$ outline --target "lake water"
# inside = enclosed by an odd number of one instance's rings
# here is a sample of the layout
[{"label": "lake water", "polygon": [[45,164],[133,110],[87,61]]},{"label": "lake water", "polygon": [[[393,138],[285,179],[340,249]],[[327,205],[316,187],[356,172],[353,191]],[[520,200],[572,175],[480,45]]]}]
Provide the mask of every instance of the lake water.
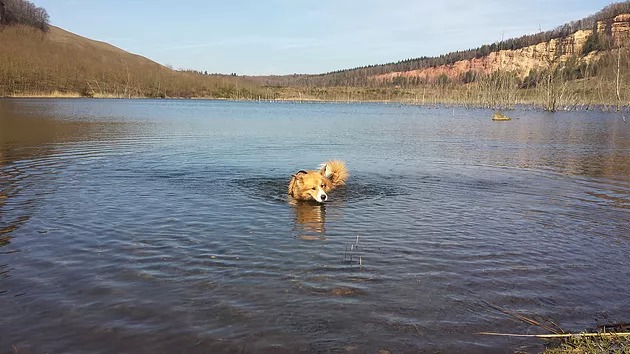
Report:
[{"label": "lake water", "polygon": [[[508,112],[515,120],[494,123],[488,110],[407,106],[392,104],[314,104],[165,100],[96,100],[0,99],[0,352],[43,353],[379,352],[488,352],[541,351],[545,343],[536,339],[483,336],[480,331],[531,334],[546,331],[516,319],[512,312],[542,321],[551,320],[567,331],[585,331],[599,325],[630,322],[630,124],[621,114],[596,112],[549,113],[523,110]],[[285,195],[290,174],[333,158],[345,160],[352,175],[345,188],[330,193],[330,202],[323,206],[291,203]]]}]

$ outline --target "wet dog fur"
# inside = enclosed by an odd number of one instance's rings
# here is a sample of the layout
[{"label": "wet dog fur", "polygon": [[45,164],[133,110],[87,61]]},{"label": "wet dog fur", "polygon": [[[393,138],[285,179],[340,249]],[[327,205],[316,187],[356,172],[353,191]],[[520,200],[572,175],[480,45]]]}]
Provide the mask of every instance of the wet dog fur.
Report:
[{"label": "wet dog fur", "polygon": [[288,188],[288,194],[297,200],[304,201],[314,201],[319,203],[323,203],[327,201],[328,197],[327,193],[340,186],[344,185],[349,175],[344,162],[337,160],[331,160],[319,166],[319,170],[301,170],[292,176]]}]

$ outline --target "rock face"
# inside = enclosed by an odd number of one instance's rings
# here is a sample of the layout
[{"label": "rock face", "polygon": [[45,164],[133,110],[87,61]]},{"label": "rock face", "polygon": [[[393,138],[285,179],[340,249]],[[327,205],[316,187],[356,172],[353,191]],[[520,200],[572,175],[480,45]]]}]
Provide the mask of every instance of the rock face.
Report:
[{"label": "rock face", "polygon": [[[459,61],[452,64],[401,72],[392,72],[371,77],[376,81],[390,81],[397,77],[403,77],[408,78],[415,77],[428,82],[436,81],[440,76],[445,75],[452,80],[456,80],[469,71],[484,74],[488,74],[498,70],[516,72],[522,79],[529,74],[530,70],[547,68],[552,61],[564,61],[575,54],[581,54],[587,41],[593,30],[579,30],[564,38],[560,38],[515,50],[503,50],[491,53],[484,57]],[[598,21],[597,30],[600,34],[609,33],[612,37],[614,45],[627,44],[630,39],[630,14],[621,14],[608,21]],[[584,60],[590,60],[593,56],[587,56]]]},{"label": "rock face", "polygon": [[615,17],[611,25],[611,30],[614,43],[615,46],[623,45],[621,44],[627,43],[630,38],[630,14],[622,14]]}]

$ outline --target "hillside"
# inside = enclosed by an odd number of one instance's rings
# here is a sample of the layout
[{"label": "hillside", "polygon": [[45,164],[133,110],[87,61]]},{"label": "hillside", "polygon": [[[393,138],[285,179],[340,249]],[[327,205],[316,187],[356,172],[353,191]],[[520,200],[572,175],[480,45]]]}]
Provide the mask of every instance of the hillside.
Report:
[{"label": "hillside", "polygon": [[130,53],[106,43],[88,39],[69,32],[57,27],[50,26],[47,32],[23,25],[0,25],[0,42],[2,46],[0,53],[0,96],[31,95],[54,95],[116,97],[206,97],[229,98],[252,98],[258,95],[258,86],[246,79],[225,75],[204,75],[198,72],[173,70],[141,56]]},{"label": "hillside", "polygon": [[630,0],[621,3],[611,4],[594,15],[562,25],[552,30],[510,39],[473,49],[449,53],[434,58],[422,57],[393,63],[368,66],[316,75],[300,75],[270,76],[254,78],[262,85],[274,88],[280,97],[304,100],[316,99],[349,101],[354,100],[376,100],[399,101],[421,104],[462,104],[487,107],[512,107],[519,104],[532,104],[549,110],[586,108],[601,106],[617,109],[630,105]]},{"label": "hillside", "polygon": [[630,14],[621,14],[609,19],[597,21],[593,29],[578,30],[563,37],[512,50],[499,50],[482,57],[456,61],[451,64],[406,71],[396,71],[384,74],[369,76],[370,80],[390,82],[399,82],[410,79],[415,79],[422,82],[434,82],[445,77],[454,81],[464,79],[467,74],[482,75],[487,75],[499,70],[513,72],[522,79],[528,76],[530,72],[543,70],[549,67],[552,62],[566,63],[573,58],[579,59],[580,63],[591,64],[599,58],[599,54],[587,47],[593,37],[606,38],[611,48],[627,44],[630,37]]},{"label": "hillside", "polygon": [[[301,75],[271,76],[259,78],[263,84],[286,86],[357,86],[382,87],[388,85],[399,85],[406,82],[405,77],[418,78],[408,83],[415,85],[435,81],[444,73],[451,80],[462,80],[461,76],[470,70],[474,73],[488,74],[497,70],[508,71],[516,70],[521,77],[527,76],[529,70],[549,66],[549,61],[557,61],[558,57],[565,60],[572,56],[581,56],[586,45],[589,53],[596,50],[605,50],[626,43],[629,25],[630,1],[612,4],[591,16],[565,24],[551,30],[484,45],[478,48],[446,53],[437,57],[423,57],[408,59],[393,63],[370,65],[315,75]],[[598,33],[596,37],[591,37],[591,33]]]}]

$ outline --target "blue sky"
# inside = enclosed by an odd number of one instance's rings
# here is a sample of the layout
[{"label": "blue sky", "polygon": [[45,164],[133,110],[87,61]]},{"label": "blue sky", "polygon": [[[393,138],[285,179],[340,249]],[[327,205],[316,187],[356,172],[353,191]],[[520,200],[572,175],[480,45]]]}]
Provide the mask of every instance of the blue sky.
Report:
[{"label": "blue sky", "polygon": [[524,1],[502,0],[443,0],[437,1],[387,0],[311,0],[230,1],[174,0],[30,0],[48,11],[52,24],[88,38],[100,40],[175,68],[244,75],[319,73],[365,65],[384,63],[423,56],[434,56],[457,50],[473,48],[500,40],[550,29],[573,20],[577,20],[594,13],[612,2],[608,0],[532,0]]}]

